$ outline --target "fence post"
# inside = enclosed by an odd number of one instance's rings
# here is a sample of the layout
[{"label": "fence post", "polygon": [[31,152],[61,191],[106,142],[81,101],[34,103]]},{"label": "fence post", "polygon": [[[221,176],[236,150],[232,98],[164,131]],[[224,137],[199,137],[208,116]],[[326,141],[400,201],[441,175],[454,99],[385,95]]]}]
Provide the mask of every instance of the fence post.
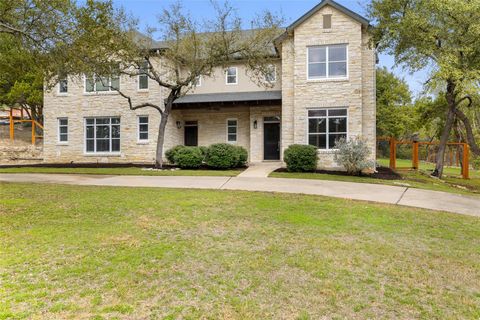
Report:
[{"label": "fence post", "polygon": [[34,121],[31,122],[32,124],[31,139],[32,145],[35,145],[35,125]]},{"label": "fence post", "polygon": [[469,145],[466,143],[464,143],[463,146],[463,165],[462,169],[463,169],[462,175],[464,179],[469,179]]},{"label": "fence post", "polygon": [[390,144],[390,169],[395,170],[396,168],[396,141],[394,137],[391,137],[389,142]]},{"label": "fence post", "polygon": [[13,113],[12,108],[10,108],[9,113],[9,128],[10,140],[13,141],[14,139],[14,126]]},{"label": "fence post", "polygon": [[414,170],[418,170],[419,166],[419,145],[418,141],[413,141],[412,150],[412,166]]}]

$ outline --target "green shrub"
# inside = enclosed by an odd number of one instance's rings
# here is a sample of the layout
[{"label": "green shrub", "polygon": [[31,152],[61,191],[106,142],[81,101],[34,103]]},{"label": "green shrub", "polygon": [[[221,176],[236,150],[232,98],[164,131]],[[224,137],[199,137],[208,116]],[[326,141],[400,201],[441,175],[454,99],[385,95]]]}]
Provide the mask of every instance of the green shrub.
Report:
[{"label": "green shrub", "polygon": [[175,162],[174,158],[176,153],[180,150],[186,147],[182,145],[178,145],[166,151],[165,154],[166,158],[170,164],[175,164]]},{"label": "green shrub", "polygon": [[335,160],[337,164],[343,166],[349,174],[354,175],[359,175],[363,170],[373,168],[375,167],[375,162],[369,159],[371,152],[366,142],[360,138],[356,137],[358,138],[348,140],[344,138],[342,138],[336,141],[336,148],[338,149],[335,153]]},{"label": "green shrub", "polygon": [[478,170],[480,170],[480,157],[473,157],[471,161],[473,169]]},{"label": "green shrub", "polygon": [[203,156],[207,156],[206,155],[208,151],[208,147],[204,146],[199,146],[200,151],[202,152]]},{"label": "green shrub", "polygon": [[243,147],[239,146],[235,146],[238,158],[237,167],[241,167],[246,166],[248,159],[248,154],[247,150]]},{"label": "green shrub", "polygon": [[237,147],[230,144],[224,143],[212,144],[214,145],[209,146],[207,153],[205,163],[210,167],[217,169],[225,169],[237,167],[240,161],[240,155],[237,149]]},{"label": "green shrub", "polygon": [[287,166],[287,170],[291,172],[300,172],[315,171],[317,167],[317,163],[318,159],[317,154],[317,148],[311,145],[297,145],[290,145],[284,152],[284,160]]},{"label": "green shrub", "polygon": [[192,147],[190,146],[188,147],[179,148],[174,155],[174,163],[181,168],[199,168],[202,164],[204,157],[199,147]]}]

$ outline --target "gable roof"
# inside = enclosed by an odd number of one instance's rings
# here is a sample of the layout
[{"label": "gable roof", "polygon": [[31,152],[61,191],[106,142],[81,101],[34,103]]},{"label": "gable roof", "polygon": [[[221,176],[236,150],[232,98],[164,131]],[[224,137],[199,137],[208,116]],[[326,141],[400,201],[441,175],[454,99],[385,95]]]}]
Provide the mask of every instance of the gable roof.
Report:
[{"label": "gable roof", "polygon": [[311,17],[315,14],[320,10],[326,6],[329,5],[348,16],[354,20],[357,21],[367,28],[369,27],[369,20],[347,8],[341,5],[333,0],[322,0],[322,1],[302,16],[287,27],[285,32],[277,38],[275,40],[276,43],[282,42],[293,30]]}]

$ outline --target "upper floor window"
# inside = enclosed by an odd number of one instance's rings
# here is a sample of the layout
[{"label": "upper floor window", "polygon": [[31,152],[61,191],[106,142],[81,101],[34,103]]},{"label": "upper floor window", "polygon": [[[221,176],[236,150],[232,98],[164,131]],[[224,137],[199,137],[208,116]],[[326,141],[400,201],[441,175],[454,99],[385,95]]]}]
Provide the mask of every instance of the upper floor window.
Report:
[{"label": "upper floor window", "polygon": [[237,119],[228,119],[227,122],[227,142],[232,143],[236,143],[237,141],[237,131],[238,123]]},{"label": "upper floor window", "polygon": [[341,109],[317,109],[308,111],[308,143],[320,149],[328,150],[331,149],[335,149],[335,144],[338,139],[347,137],[347,111],[346,107]]},{"label": "upper floor window", "polygon": [[149,78],[147,73],[148,71],[149,65],[147,61],[143,61],[140,66],[139,70],[138,81],[138,89],[141,90],[147,90],[149,85],[148,80],[149,82]]},{"label": "upper floor window", "polygon": [[139,116],[138,119],[138,141],[148,141],[149,139],[148,130],[149,124],[149,120],[148,116]]},{"label": "upper floor window", "polygon": [[59,93],[66,94],[64,93],[68,93],[68,80],[66,76],[64,76],[59,79]]},{"label": "upper floor window", "polygon": [[64,143],[68,142],[68,118],[58,118],[58,142]]},{"label": "upper floor window", "polygon": [[346,78],[347,76],[348,63],[347,58],[347,45],[341,45],[317,46],[308,47],[308,80],[339,78]]},{"label": "upper floor window", "polygon": [[265,75],[265,82],[272,83],[276,82],[276,66],[274,65],[269,65],[267,68],[267,72]]},{"label": "upper floor window", "polygon": [[119,89],[120,85],[119,77],[118,75],[107,77],[103,77],[96,75],[91,76],[85,76],[85,92],[97,92],[114,91]]},{"label": "upper floor window", "polygon": [[236,84],[238,83],[237,74],[237,68],[235,67],[228,67],[226,71],[226,84]]},{"label": "upper floor window", "polygon": [[192,85],[195,87],[200,87],[202,84],[202,77],[203,76],[199,75],[193,80]]}]

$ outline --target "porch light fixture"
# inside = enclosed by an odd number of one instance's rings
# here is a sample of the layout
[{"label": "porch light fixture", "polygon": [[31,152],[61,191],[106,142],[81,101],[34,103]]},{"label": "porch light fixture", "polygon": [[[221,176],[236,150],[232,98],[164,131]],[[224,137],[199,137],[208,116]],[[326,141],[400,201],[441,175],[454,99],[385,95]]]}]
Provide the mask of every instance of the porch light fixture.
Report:
[{"label": "porch light fixture", "polygon": [[254,129],[257,129],[258,124],[257,120],[254,120],[253,125]]},{"label": "porch light fixture", "polygon": [[182,125],[181,127],[181,122],[180,121],[176,121],[176,125],[177,129],[181,129]]}]

